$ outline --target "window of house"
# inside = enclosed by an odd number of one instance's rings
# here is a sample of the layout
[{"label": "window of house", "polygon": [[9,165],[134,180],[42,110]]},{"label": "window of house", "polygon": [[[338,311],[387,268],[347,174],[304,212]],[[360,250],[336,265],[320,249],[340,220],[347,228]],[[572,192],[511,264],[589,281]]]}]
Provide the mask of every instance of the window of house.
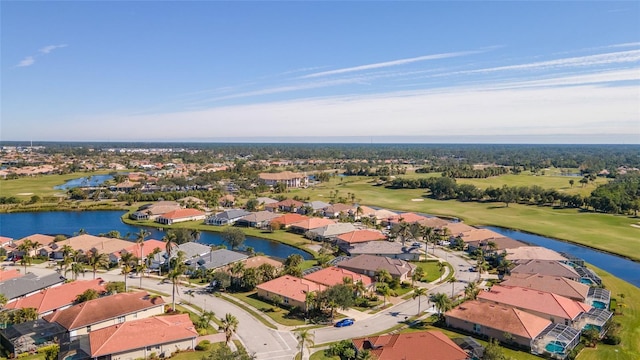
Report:
[{"label": "window of house", "polygon": [[285,297],[283,302],[286,304],[289,304],[289,299]]},{"label": "window of house", "polygon": [[481,325],[477,324],[474,324],[473,327],[473,331],[477,333],[480,333],[481,331]]},{"label": "window of house", "polygon": [[87,326],[86,330],[88,333],[91,332],[91,326]]},{"label": "window of house", "polygon": [[125,316],[121,316],[117,318],[117,323],[121,323],[125,322]]}]

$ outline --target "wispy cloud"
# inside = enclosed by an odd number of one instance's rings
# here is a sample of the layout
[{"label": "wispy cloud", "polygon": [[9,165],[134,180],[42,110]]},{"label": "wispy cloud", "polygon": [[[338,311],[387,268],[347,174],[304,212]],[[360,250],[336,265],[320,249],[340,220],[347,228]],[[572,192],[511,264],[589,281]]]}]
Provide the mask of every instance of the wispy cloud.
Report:
[{"label": "wispy cloud", "polygon": [[44,54],[48,54],[52,52],[52,51],[60,48],[64,48],[68,46],[67,44],[60,44],[58,45],[49,45],[44,47],[39,50],[40,53]]},{"label": "wispy cloud", "polygon": [[38,50],[38,54],[27,56],[16,65],[16,67],[27,67],[32,66],[36,62],[36,58],[42,56],[49,54],[53,51],[60,48],[64,48],[68,46],[67,44],[60,44],[56,45],[48,45]]},{"label": "wispy cloud", "polygon": [[466,51],[462,52],[455,52],[436,54],[396,60],[390,61],[357,66],[353,67],[339,69],[315,73],[303,76],[302,78],[310,78],[333,75],[368,70],[389,67],[409,64],[422,61],[435,60],[456,57],[464,56],[481,52],[482,51]]},{"label": "wispy cloud", "polygon": [[16,65],[18,67],[27,67],[33,65],[35,62],[35,58],[32,56],[27,56]]}]

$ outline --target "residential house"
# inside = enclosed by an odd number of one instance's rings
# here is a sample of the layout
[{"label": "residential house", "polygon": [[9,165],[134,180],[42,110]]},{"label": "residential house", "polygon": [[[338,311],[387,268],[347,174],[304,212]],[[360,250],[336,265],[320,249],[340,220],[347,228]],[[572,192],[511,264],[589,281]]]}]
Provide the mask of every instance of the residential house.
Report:
[{"label": "residential house", "polygon": [[167,358],[177,351],[194,350],[198,333],[188,314],[178,314],[180,315],[162,316],[134,320],[93,331],[89,335],[88,345],[81,349],[93,359],[109,359],[113,360],[126,359],[148,359],[154,354],[160,358]]},{"label": "residential house", "polygon": [[392,225],[397,224],[402,222],[407,223],[419,223],[420,221],[424,221],[428,219],[426,216],[419,215],[411,212],[408,212],[404,213],[400,213],[388,218],[386,221],[388,225]]},{"label": "residential house", "polygon": [[576,319],[581,313],[589,311],[592,307],[590,305],[548,292],[519,287],[495,285],[488,291],[480,292],[477,297],[478,301],[499,304],[505,306],[510,306],[550,320],[552,322],[571,326]]},{"label": "residential house", "polygon": [[55,323],[50,323],[42,319],[12,325],[4,329],[0,329],[0,343],[7,353],[13,354],[17,356],[24,353],[34,353],[41,347],[58,344],[58,340],[65,332],[61,326]]},{"label": "residential house", "polygon": [[[451,310],[445,312],[445,319],[447,326],[482,336],[486,338],[493,338],[505,343],[513,343],[526,348],[531,348],[533,340],[543,332],[553,322],[544,318],[513,307],[474,300],[465,302]],[[504,335],[509,333],[509,337]]]},{"label": "residential house", "polygon": [[522,246],[517,248],[505,249],[506,254],[507,254],[505,258],[510,261],[529,260],[554,261],[565,262],[568,259],[557,252],[547,248],[538,246]]},{"label": "residential house", "polygon": [[256,199],[259,205],[263,207],[268,204],[271,204],[279,202],[278,200],[267,197],[257,197]]},{"label": "residential house", "polygon": [[371,255],[359,255],[359,256],[340,262],[336,264],[337,267],[349,270],[358,273],[367,275],[375,278],[377,272],[382,269],[386,269],[392,277],[397,278],[402,281],[409,280],[416,266],[403,260]]},{"label": "residential house", "polygon": [[466,223],[460,222],[448,222],[447,224],[442,227],[442,229],[448,229],[449,235],[450,233],[451,238],[459,237],[462,233],[476,229],[476,228],[473,227],[465,224]]},{"label": "residential house", "polygon": [[95,236],[88,234],[83,234],[61,241],[55,243],[56,247],[51,253],[50,257],[56,259],[63,259],[63,250],[66,245],[82,254],[87,254],[96,251],[105,254],[111,254],[130,247],[134,244],[130,241],[112,238]]},{"label": "residential house", "polygon": [[396,360],[400,359],[407,360],[465,360],[469,359],[469,355],[443,333],[439,331],[432,330],[427,331],[408,333],[383,335],[352,339],[352,342],[358,353],[364,350],[370,351],[377,360]]},{"label": "residential house", "polygon": [[340,284],[344,284],[344,279],[347,278],[352,283],[362,282],[366,288],[370,288],[374,284],[374,280],[369,276],[361,274],[345,269],[332,266],[316,271],[305,276],[304,279],[312,281],[329,287]]},{"label": "residential house", "polygon": [[306,294],[312,292],[323,292],[327,287],[323,285],[304,279],[294,277],[289,275],[286,275],[261,284],[257,286],[257,292],[258,296],[271,301],[276,294],[281,297],[285,305],[299,308],[306,312]]},{"label": "residential house", "polygon": [[179,209],[164,214],[158,217],[155,221],[162,224],[169,225],[180,222],[205,220],[206,214],[200,210],[194,209]]},{"label": "residential house", "polygon": [[215,269],[240,261],[248,258],[247,255],[225,249],[221,249],[217,250],[211,251],[209,253],[198,257],[187,260],[186,265],[193,270],[197,269],[210,270]]},{"label": "residential house", "polygon": [[[182,251],[184,255],[185,262],[194,259],[198,258],[207,254],[211,251],[211,247],[200,243],[192,242],[189,242],[178,245],[173,244],[171,251],[171,258],[175,258],[178,252]],[[156,269],[166,262],[168,260],[169,256],[166,251],[166,246],[161,253],[160,253],[153,259],[151,268]]]},{"label": "residential house", "polygon": [[19,269],[8,269],[1,267],[0,268],[0,283],[4,282],[4,281],[23,276]]},{"label": "residential house", "polygon": [[289,212],[294,213],[299,211],[305,204],[301,202],[293,199],[286,199],[276,203],[265,205],[265,209],[274,212]]},{"label": "residential house", "polygon": [[92,288],[99,293],[104,293],[106,282],[100,278],[91,280],[78,280],[42,290],[36,293],[16,300],[10,303],[6,304],[5,309],[35,308],[40,316],[44,316],[56,311],[65,309],[73,305],[77,296]]},{"label": "residential house", "polygon": [[360,221],[362,218],[366,218],[375,219],[375,214],[377,210],[374,209],[370,207],[362,205],[356,205],[355,209],[351,209],[348,213],[355,221]]},{"label": "residential house", "polygon": [[141,259],[145,259],[157,248],[161,250],[161,252],[166,249],[166,243],[162,241],[153,239],[148,239],[143,242],[142,245],[136,243],[132,243],[129,247],[123,249],[123,250],[116,252],[110,254],[110,262],[118,262],[123,253],[130,253],[135,257]]},{"label": "residential house", "polygon": [[219,226],[228,225],[232,225],[242,218],[251,214],[251,213],[243,209],[230,209],[211,216],[206,219],[205,223],[208,225],[214,225]]},{"label": "residential house", "polygon": [[14,277],[4,281],[0,282],[0,293],[5,296],[8,304],[18,299],[24,297],[34,294],[42,290],[60,285],[66,280],[62,275],[56,273],[39,277],[32,273],[28,273],[20,277]]},{"label": "residential house", "polygon": [[326,225],[322,227],[310,230],[308,234],[311,239],[319,241],[336,241],[337,236],[347,233],[355,231],[356,227],[351,223],[343,223],[340,222],[332,224]]},{"label": "residential house", "polygon": [[55,237],[47,235],[39,234],[33,234],[26,237],[16,240],[11,241],[10,243],[6,245],[6,249],[10,257],[14,257],[21,258],[25,255],[24,252],[18,249],[27,239],[33,244],[37,245],[35,248],[30,250],[29,253],[30,256],[48,256],[49,244],[53,244]]},{"label": "residential house", "polygon": [[581,276],[571,267],[558,261],[528,260],[522,260],[517,262],[517,264],[514,268],[510,270],[510,274],[539,274],[544,275],[564,277],[571,280],[580,281]]},{"label": "residential house", "polygon": [[269,224],[278,223],[281,228],[287,228],[291,226],[292,224],[303,221],[309,219],[309,217],[303,215],[292,213],[288,214],[283,215],[273,219]]},{"label": "residential house", "polygon": [[387,239],[386,235],[379,231],[375,230],[370,230],[356,230],[346,233],[341,234],[336,237],[336,244],[342,249],[346,251],[348,249],[352,246],[357,243],[364,243],[368,242],[385,240]]},{"label": "residential house", "polygon": [[467,251],[471,253],[472,252],[480,248],[486,254],[493,252],[501,252],[507,249],[511,248],[511,249],[523,246],[527,246],[527,244],[507,237],[500,237],[494,238],[480,240],[464,241],[467,247]]},{"label": "residential house", "polygon": [[294,223],[290,225],[289,229],[293,232],[303,234],[310,230],[337,223],[336,221],[331,219],[312,217],[299,222]]},{"label": "residential house", "polygon": [[365,242],[354,243],[348,247],[341,246],[340,248],[351,256],[356,256],[366,254],[386,257],[396,259],[400,259],[408,261],[418,261],[423,253],[419,247],[415,247],[403,246],[400,242],[380,241],[371,241]]},{"label": "residential house", "polygon": [[279,183],[283,183],[287,187],[292,187],[294,188],[306,186],[308,182],[308,177],[304,174],[287,171],[276,173],[259,173],[259,179],[264,182],[268,186],[274,186]]},{"label": "residential house", "polygon": [[89,334],[90,332],[136,319],[141,319],[163,314],[165,301],[160,297],[152,296],[144,292],[120,293],[87,301],[63,310],[57,311],[42,318],[49,322],[55,322],[64,328],[71,338],[78,336]]},{"label": "residential house", "polygon": [[336,203],[322,209],[324,217],[337,218],[341,216],[341,215],[345,216],[350,214],[351,212],[355,210],[357,206],[353,205],[338,203]]},{"label": "residential house", "polygon": [[318,213],[322,213],[322,210],[327,207],[331,205],[331,204],[321,201],[309,201],[311,202],[304,203],[304,204],[299,210],[300,213],[304,215],[312,215]]},{"label": "residential house", "polygon": [[376,219],[375,224],[382,224],[386,225],[389,218],[391,218],[397,215],[397,213],[391,211],[386,209],[378,209],[380,210],[376,210],[373,216]]},{"label": "residential house", "polygon": [[280,216],[279,214],[272,212],[264,210],[265,211],[254,212],[242,217],[235,222],[238,226],[242,226],[259,228],[263,228],[267,227],[272,220]]},{"label": "residential house", "polygon": [[426,219],[417,221],[419,224],[424,227],[429,227],[435,229],[441,229],[446,226],[449,222],[446,220],[436,217],[427,217]]},{"label": "residential house", "polygon": [[174,201],[160,201],[153,203],[144,205],[138,208],[138,212],[147,214],[147,219],[154,220],[161,215],[169,212],[177,210],[183,208],[180,204]]},{"label": "residential house", "polygon": [[236,202],[235,196],[231,194],[226,194],[222,196],[218,199],[218,201],[219,205],[226,208],[227,207],[233,207],[235,204],[235,200]]},{"label": "residential house", "polygon": [[506,286],[515,286],[553,293],[570,299],[586,303],[590,287],[579,282],[558,276],[522,273],[513,273],[505,278],[499,285]]}]

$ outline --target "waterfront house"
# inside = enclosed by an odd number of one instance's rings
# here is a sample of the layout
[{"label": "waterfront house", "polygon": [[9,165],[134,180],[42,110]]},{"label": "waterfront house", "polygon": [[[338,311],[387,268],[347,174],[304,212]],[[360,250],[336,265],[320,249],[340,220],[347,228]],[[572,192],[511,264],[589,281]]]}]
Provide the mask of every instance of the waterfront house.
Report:
[{"label": "waterfront house", "polygon": [[312,292],[323,292],[327,287],[309,280],[298,278],[289,275],[285,275],[261,284],[257,286],[257,293],[259,297],[272,301],[274,296],[277,295],[281,297],[284,305],[292,307],[297,307],[306,312],[306,294]]},{"label": "waterfront house", "polygon": [[427,220],[427,217],[410,212],[405,212],[407,213],[402,213],[389,217],[386,221],[388,225],[398,224],[402,222],[411,224],[412,223],[418,223]]},{"label": "waterfront house", "polygon": [[292,213],[288,214],[285,214],[271,220],[270,224],[278,223],[281,228],[287,228],[293,224],[299,222],[309,219],[309,217],[303,215]]},{"label": "waterfront house", "polygon": [[505,249],[506,255],[505,259],[512,261],[517,261],[521,260],[526,261],[531,260],[550,261],[567,262],[567,258],[563,256],[559,253],[550,249],[544,247],[536,246],[520,246],[520,247],[508,249]]},{"label": "waterfront house", "polygon": [[413,360],[465,360],[470,359],[467,353],[463,350],[442,332],[434,330],[408,333],[383,335],[352,339],[352,342],[358,353],[364,350],[369,350],[377,360],[396,360],[400,359]]},{"label": "waterfront house", "polygon": [[516,261],[517,266],[510,270],[510,274],[539,274],[544,275],[565,277],[565,278],[576,281],[580,281],[581,277],[572,267],[558,261],[527,260]]},{"label": "waterfront house", "polygon": [[272,212],[264,210],[262,211],[251,213],[242,217],[235,222],[236,225],[241,226],[260,228],[266,228],[270,222],[270,221],[280,216],[279,214]]},{"label": "waterfront house", "polygon": [[251,214],[251,213],[243,209],[230,209],[211,216],[206,219],[205,223],[208,225],[222,226],[227,225],[232,225],[242,218]]},{"label": "waterfront house", "polygon": [[380,241],[370,241],[366,242],[354,243],[348,247],[340,246],[340,248],[351,256],[356,256],[365,254],[386,257],[396,259],[400,259],[408,261],[418,261],[423,253],[419,247],[403,246],[400,242]]},{"label": "waterfront house", "polygon": [[558,323],[571,326],[579,315],[590,310],[593,306],[558,295],[548,292],[519,287],[495,285],[488,291],[480,292],[477,297],[478,301],[503,305],[513,307],[547,319],[554,323]]},{"label": "waterfront house", "polygon": [[95,236],[88,234],[83,234],[61,241],[55,243],[56,247],[50,255],[51,258],[56,259],[63,259],[63,250],[66,244],[74,250],[86,255],[95,251],[105,254],[111,254],[130,247],[134,244],[130,241],[112,238]]},{"label": "waterfront house", "polygon": [[82,343],[81,350],[91,358],[96,359],[149,359],[153,354],[160,358],[167,358],[177,351],[194,350],[198,334],[188,314],[180,314],[168,316],[159,316],[143,319],[134,320],[93,331],[89,334],[89,342]]},{"label": "waterfront house", "polygon": [[296,222],[290,225],[289,228],[292,232],[303,234],[310,230],[337,223],[336,221],[331,219],[312,217],[301,221],[300,222]]},{"label": "waterfront house", "polygon": [[206,218],[206,214],[202,211],[195,209],[179,209],[163,214],[156,219],[156,222],[167,225],[171,225],[178,222],[195,221],[203,220]]},{"label": "waterfront house", "polygon": [[206,270],[210,270],[219,268],[248,258],[248,256],[243,254],[225,249],[221,249],[217,250],[211,251],[209,253],[187,260],[186,265],[192,270],[199,269]]},{"label": "waterfront house", "polygon": [[467,247],[467,251],[471,253],[478,249],[483,250],[484,254],[489,254],[493,252],[501,252],[507,249],[511,249],[528,245],[527,244],[507,237],[500,237],[480,240],[466,241],[464,242]]},{"label": "waterfront house", "polygon": [[42,290],[38,292],[6,304],[5,309],[12,309],[35,308],[40,316],[44,316],[56,311],[65,309],[73,305],[78,295],[90,289],[97,291],[99,293],[104,293],[106,282],[100,278],[92,280],[78,280]]},{"label": "waterfront house", "polygon": [[338,235],[336,238],[336,243],[339,247],[345,251],[355,244],[376,241],[386,240],[386,235],[379,231],[366,229],[367,230],[356,230]]},{"label": "waterfront house", "polygon": [[499,285],[506,286],[515,286],[548,292],[569,298],[576,301],[587,302],[587,297],[589,293],[589,286],[573,280],[558,276],[545,275],[541,274],[513,273],[505,278]]},{"label": "waterfront house", "polygon": [[338,218],[341,214],[344,216],[349,215],[353,211],[355,211],[356,207],[355,205],[351,205],[339,203],[336,203],[322,209],[322,211],[324,216],[330,218]]},{"label": "waterfront house", "polygon": [[339,222],[310,230],[308,234],[311,239],[319,241],[335,241],[338,236],[347,233],[355,231],[356,227],[351,223],[341,223]]},{"label": "waterfront house", "polygon": [[463,303],[451,310],[445,312],[445,319],[447,326],[458,329],[487,338],[493,338],[505,343],[512,343],[527,348],[532,348],[532,341],[544,331],[553,322],[544,318],[513,307],[474,300],[470,300]]},{"label": "waterfront house", "polygon": [[346,269],[358,273],[367,275],[375,278],[377,272],[382,269],[386,269],[390,273],[392,277],[397,278],[401,281],[409,280],[416,266],[403,260],[371,255],[359,255],[359,256],[342,261],[336,264],[337,267]]}]

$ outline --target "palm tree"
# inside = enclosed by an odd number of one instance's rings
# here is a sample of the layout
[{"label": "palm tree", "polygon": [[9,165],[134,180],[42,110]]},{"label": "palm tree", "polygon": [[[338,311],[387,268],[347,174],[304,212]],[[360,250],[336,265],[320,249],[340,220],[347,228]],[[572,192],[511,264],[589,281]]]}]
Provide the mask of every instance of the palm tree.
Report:
[{"label": "palm tree", "polygon": [[74,280],[76,280],[77,279],[79,274],[82,273],[84,277],[85,270],[84,266],[80,263],[75,262],[71,264],[70,272],[71,271],[72,272]]},{"label": "palm tree", "polygon": [[417,267],[411,277],[412,281],[412,286],[414,286],[415,281],[421,281],[421,280],[426,274],[425,270],[421,267]]},{"label": "palm tree", "polygon": [[452,303],[450,298],[444,293],[438,293],[436,294],[432,294],[430,297],[430,301],[433,302],[435,307],[438,312],[438,315],[441,317],[443,313],[451,309],[452,307]]},{"label": "palm tree", "polygon": [[[147,268],[151,268],[152,264],[153,261],[158,254],[161,253],[161,249],[158,247],[157,247],[153,249],[153,250],[149,255],[146,260],[147,262]],[[161,269],[159,265],[158,269],[160,277],[161,275]]]},{"label": "palm tree", "polygon": [[478,273],[478,280],[479,282],[481,278],[481,274],[484,269],[486,262],[485,258],[484,253],[481,249],[478,249],[476,256],[476,262]]},{"label": "palm tree", "polygon": [[480,290],[477,283],[475,282],[470,282],[465,288],[464,290],[466,299],[475,300]]},{"label": "palm tree", "polygon": [[374,359],[374,355],[367,349],[363,349],[358,352],[356,359],[357,360],[372,360]]},{"label": "palm tree", "polygon": [[141,263],[145,261],[144,250],[143,251],[144,245],[144,243],[146,239],[150,234],[150,232],[144,229],[140,229],[138,233],[136,235],[136,244],[138,244],[140,248],[140,257]]},{"label": "palm tree", "polygon": [[310,291],[305,293],[305,300],[306,312],[308,316],[309,312],[313,306],[317,299],[317,293],[314,291]]},{"label": "palm tree", "polygon": [[167,279],[171,281],[172,285],[172,311],[176,312],[175,311],[175,298],[176,292],[180,292],[179,291],[178,287],[180,279],[186,269],[186,265],[184,263],[185,253],[182,251],[178,251],[174,260],[174,265],[170,270],[167,275]]},{"label": "palm tree", "polygon": [[140,283],[139,287],[142,288],[142,281],[143,275],[146,271],[148,267],[146,263],[147,262],[141,262],[141,263],[135,266],[135,270],[137,274],[138,274],[140,279]]},{"label": "palm tree", "polygon": [[242,262],[235,262],[231,267],[230,271],[233,277],[233,281],[237,286],[238,281],[245,269],[244,263]]},{"label": "palm tree", "polygon": [[440,261],[439,263],[438,261],[438,267],[440,275],[439,280],[441,279],[444,273],[444,268],[445,270],[446,266],[444,262]]},{"label": "palm tree", "polygon": [[[420,232],[424,241],[425,241],[425,259],[428,252],[428,245],[432,240],[434,233],[434,228],[432,227],[424,226],[420,228]],[[435,243],[434,245],[434,250],[435,248]]]},{"label": "palm tree", "polygon": [[129,291],[128,290],[127,285],[127,279],[128,275],[132,272],[133,268],[132,264],[134,264],[137,262],[135,257],[130,253],[123,253],[121,256],[121,268],[122,266],[121,274],[124,275],[125,292]]},{"label": "palm tree", "polygon": [[356,296],[363,296],[367,289],[362,280],[358,280],[354,285],[354,291],[356,292]]},{"label": "palm tree", "polygon": [[109,263],[108,255],[104,254],[100,254],[98,250],[94,248],[94,250],[90,252],[87,258],[87,262],[92,269],[93,273],[93,280],[96,276],[97,268],[102,267],[107,267]]},{"label": "palm tree", "polygon": [[427,294],[427,289],[425,288],[419,287],[415,289],[412,296],[414,300],[417,296],[419,300],[418,311],[417,315],[419,315],[421,312],[421,297]]},{"label": "palm tree", "polygon": [[447,282],[452,284],[452,293],[451,298],[454,298],[454,290],[455,284],[457,281],[457,279],[455,277],[451,277]]},{"label": "palm tree", "polygon": [[387,298],[391,295],[391,290],[388,285],[384,284],[380,284],[377,288],[377,292],[384,297],[383,298],[383,307],[386,306],[386,302]]},{"label": "palm tree", "polygon": [[224,318],[221,319],[222,326],[220,327],[224,330],[226,340],[226,344],[228,344],[231,338],[236,331],[238,326],[238,321],[236,317],[229,313],[227,313]]},{"label": "palm tree", "polygon": [[377,282],[382,283],[386,283],[384,284],[391,282],[392,278],[388,270],[384,269],[379,269],[376,274]]},{"label": "palm tree", "polygon": [[7,297],[4,294],[0,293],[0,308],[4,307],[8,301]]},{"label": "palm tree", "polygon": [[313,347],[314,345],[314,334],[309,331],[309,329],[304,329],[297,332],[296,335],[298,341],[298,345],[300,349],[300,359],[303,359],[303,354],[305,346],[309,347]]},{"label": "palm tree", "polygon": [[406,240],[412,236],[411,226],[408,222],[401,221],[398,226],[398,234],[401,238],[402,242],[402,245],[405,246]]},{"label": "palm tree", "polygon": [[171,257],[174,247],[175,249],[175,244],[176,236],[174,232],[167,232],[167,234],[162,238],[165,242],[165,246],[166,256],[168,267],[168,271],[172,270],[171,269],[170,267],[171,263]]}]

